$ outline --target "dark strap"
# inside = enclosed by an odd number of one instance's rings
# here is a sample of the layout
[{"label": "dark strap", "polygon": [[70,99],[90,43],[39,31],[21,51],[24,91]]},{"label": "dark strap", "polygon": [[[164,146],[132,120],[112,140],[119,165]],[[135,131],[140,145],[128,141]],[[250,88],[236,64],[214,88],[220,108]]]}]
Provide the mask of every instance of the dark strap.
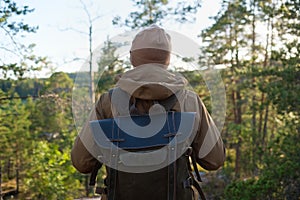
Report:
[{"label": "dark strap", "polygon": [[193,185],[194,187],[198,192],[198,193],[200,196],[202,200],[206,200],[205,196],[200,186],[199,182],[195,179],[193,175],[192,175],[186,179],[183,183],[183,187],[186,188],[192,188]]},{"label": "dark strap", "polygon": [[[176,159],[175,161],[176,155],[176,144],[175,142],[175,147],[171,146],[171,149],[169,146],[169,160],[175,160],[173,163],[168,166],[168,200],[176,200],[176,191],[177,179],[177,175],[176,177],[177,172]],[[172,120],[170,121],[168,121],[168,125],[169,133],[174,133],[176,130],[176,126],[175,122],[174,113],[172,113]],[[176,134],[169,134],[169,145],[171,144],[172,140],[176,140]]]},{"label": "dark strap", "polygon": [[[193,186],[196,188],[202,200],[206,200],[204,193],[200,186],[200,183],[198,182],[202,182],[201,178],[197,165],[196,161],[196,157],[194,156],[196,156],[194,151],[192,151],[190,156],[192,161],[192,166],[193,164],[194,171],[196,175],[196,180],[195,178],[193,174],[194,173],[190,173],[193,175],[191,175],[192,181]],[[190,163],[189,164],[190,166]]]},{"label": "dark strap", "polygon": [[116,187],[115,184],[116,186],[117,172],[115,169],[111,168],[109,168],[109,175],[110,179],[109,177],[108,193],[108,199],[110,200],[114,200]]},{"label": "dark strap", "polygon": [[[161,100],[155,102],[157,102],[164,107],[166,111],[172,111],[170,110],[174,107],[178,100],[176,94],[172,94],[171,96],[167,97],[168,98]],[[114,88],[108,91],[110,97],[112,96],[113,90],[117,89],[115,88]],[[130,107],[132,110],[132,106],[135,106],[136,99],[133,97],[132,96],[134,104]],[[136,109],[137,113],[135,114],[139,114],[139,113]],[[134,114],[136,113],[131,113]]]},{"label": "dark strap", "polygon": [[174,200],[175,198],[175,187],[176,187],[174,179],[175,178],[174,173],[175,175],[175,166],[176,160],[175,162],[169,165],[168,168],[168,184],[169,182],[168,187],[168,200]]},{"label": "dark strap", "polygon": [[89,186],[95,186],[96,184],[96,179],[98,172],[98,170],[102,167],[102,163],[100,163],[97,159],[97,161],[91,173],[90,178]]},{"label": "dark strap", "polygon": [[177,102],[178,101],[176,96],[177,95],[173,94],[167,98],[163,100],[158,101],[158,103],[164,107],[166,111],[171,111],[171,110]]},{"label": "dark strap", "polygon": [[199,182],[198,181],[194,179],[192,182],[193,185],[197,190],[202,200],[206,200],[206,198],[203,191],[200,186]]},{"label": "dark strap", "polygon": [[198,181],[201,182],[202,182],[201,178],[197,165],[194,151],[192,151],[191,158],[193,167]]},{"label": "dark strap", "polygon": [[[108,194],[108,199],[110,200],[114,200],[115,198],[116,188],[117,180],[117,176],[118,172],[117,171],[118,153],[118,148],[111,148],[111,167],[109,171],[109,177]],[[119,128],[116,134],[118,135],[114,135],[113,128],[112,130],[112,139],[115,139],[120,137],[119,132]],[[118,146],[119,141],[117,140],[116,140],[112,143],[117,146]],[[115,123],[114,121],[113,123]]]}]

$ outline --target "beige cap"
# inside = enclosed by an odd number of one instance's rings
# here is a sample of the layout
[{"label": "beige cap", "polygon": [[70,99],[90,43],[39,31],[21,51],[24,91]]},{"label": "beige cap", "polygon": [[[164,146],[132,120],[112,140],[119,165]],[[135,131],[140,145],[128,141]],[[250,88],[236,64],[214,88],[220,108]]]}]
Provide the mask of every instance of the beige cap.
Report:
[{"label": "beige cap", "polygon": [[165,31],[165,30],[156,25],[152,25],[147,28],[146,28],[137,34],[132,42],[131,51],[148,48],[159,49],[165,50],[166,51],[171,52],[171,39],[169,35]]}]

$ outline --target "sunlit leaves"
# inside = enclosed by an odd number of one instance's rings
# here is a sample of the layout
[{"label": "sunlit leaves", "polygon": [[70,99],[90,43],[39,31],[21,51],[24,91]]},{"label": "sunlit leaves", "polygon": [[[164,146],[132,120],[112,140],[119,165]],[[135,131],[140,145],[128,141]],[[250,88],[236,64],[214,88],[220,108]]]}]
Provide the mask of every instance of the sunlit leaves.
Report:
[{"label": "sunlit leaves", "polygon": [[80,188],[80,182],[72,177],[76,172],[75,168],[72,167],[70,161],[70,152],[68,151],[62,152],[59,148],[59,146],[53,143],[49,143],[45,141],[39,141],[35,143],[30,162],[28,167],[26,171],[26,177],[24,182],[28,192],[28,196],[34,199],[62,199],[60,200],[69,199],[73,199],[81,192],[75,188]]},{"label": "sunlit leaves", "polygon": [[32,26],[24,22],[23,17],[28,14],[34,11],[34,9],[31,9],[27,6],[20,6],[12,0],[6,0],[0,2],[0,69],[0,78],[16,78],[23,77],[27,73],[31,71],[39,70],[48,64],[45,57],[36,56],[33,52],[34,45],[31,44],[27,45],[20,42],[20,38],[29,33],[35,33],[39,27],[35,26]]},{"label": "sunlit leaves", "polygon": [[148,26],[154,24],[162,25],[163,21],[168,20],[176,21],[180,23],[195,22],[195,14],[200,6],[200,5],[197,1],[193,2],[179,2],[173,5],[170,1],[164,0],[133,0],[134,6],[138,7],[136,11],[131,12],[127,18],[123,21],[120,16],[116,16],[112,21],[114,25],[126,26],[134,29]]}]

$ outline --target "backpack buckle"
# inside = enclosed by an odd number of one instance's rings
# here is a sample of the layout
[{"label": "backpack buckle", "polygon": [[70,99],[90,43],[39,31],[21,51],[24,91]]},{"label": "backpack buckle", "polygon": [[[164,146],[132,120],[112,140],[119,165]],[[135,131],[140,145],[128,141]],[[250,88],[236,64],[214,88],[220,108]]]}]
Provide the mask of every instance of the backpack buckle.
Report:
[{"label": "backpack buckle", "polygon": [[193,151],[192,147],[188,147],[186,151],[185,156],[189,157],[190,156],[192,155],[192,151]]}]

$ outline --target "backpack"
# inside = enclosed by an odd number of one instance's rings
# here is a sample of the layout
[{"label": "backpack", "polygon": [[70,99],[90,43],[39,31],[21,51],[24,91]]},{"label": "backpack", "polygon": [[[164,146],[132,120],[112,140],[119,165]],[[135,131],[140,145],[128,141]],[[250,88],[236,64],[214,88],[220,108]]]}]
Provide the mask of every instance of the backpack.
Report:
[{"label": "backpack", "polygon": [[[162,114],[151,115],[151,120],[149,114],[142,113],[135,107],[136,101],[144,101],[140,99],[131,99],[130,116],[111,119],[98,120],[90,122],[91,127],[95,142],[110,139],[107,143],[107,150],[111,157],[110,167],[106,165],[107,176],[104,182],[105,188],[96,187],[95,193],[107,196],[107,200],[135,200],[139,199],[152,200],[189,200],[201,198],[205,199],[204,194],[200,187],[201,178],[197,166],[194,153],[192,147],[187,147],[184,153],[180,156],[177,159],[171,148],[167,148],[167,155],[158,150],[171,145],[175,138],[177,143],[180,139],[184,143],[185,138],[179,135],[181,126],[178,122],[183,118],[187,118],[186,123],[182,123],[182,126],[191,126],[196,113],[186,113],[176,112],[172,109],[177,101],[176,95],[174,94],[164,100],[152,102],[155,104],[159,104],[165,108],[165,112],[166,121],[161,130],[154,136],[143,138],[139,138],[129,135],[117,126],[121,124],[127,124],[130,119],[140,126],[145,126],[152,120],[162,121]],[[163,163],[169,161],[165,166],[153,171],[138,173],[133,173],[134,169],[139,169],[139,163],[133,163],[128,157],[126,153],[122,154],[121,150],[125,150],[132,154],[133,152],[138,157],[140,153],[149,152],[152,167],[156,164],[158,165]],[[102,165],[99,161],[90,175],[90,187],[95,188],[97,174]],[[122,161],[126,167],[132,167],[133,171],[120,170],[116,163]],[[113,91],[117,91],[123,95],[126,93],[117,87],[109,91],[110,97]],[[99,138],[99,124],[106,138]],[[140,164],[145,164],[143,158],[137,159]],[[110,145],[115,145],[119,148],[110,148]],[[142,165],[143,170],[148,166]],[[105,145],[101,144],[105,150]],[[159,151],[159,155],[154,153]],[[191,170],[193,165],[194,172]]]}]

